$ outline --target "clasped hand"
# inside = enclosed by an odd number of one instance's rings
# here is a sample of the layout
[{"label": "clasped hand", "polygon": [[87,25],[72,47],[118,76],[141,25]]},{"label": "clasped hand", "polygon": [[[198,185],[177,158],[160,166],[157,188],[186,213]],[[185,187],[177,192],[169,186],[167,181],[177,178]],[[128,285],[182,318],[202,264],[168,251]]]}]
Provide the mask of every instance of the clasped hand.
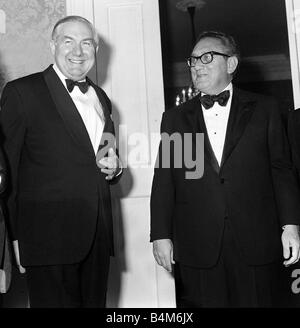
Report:
[{"label": "clasped hand", "polygon": [[101,168],[101,172],[107,175],[105,179],[108,180],[109,180],[113,179],[118,172],[119,165],[119,161],[118,157],[113,149],[114,148],[109,148],[107,156],[108,157],[104,157],[98,161],[97,165]]},{"label": "clasped hand", "polygon": [[283,255],[284,259],[287,259],[282,263],[286,266],[292,265],[292,264],[296,263],[299,259],[300,254],[299,250],[300,250],[299,228],[297,225],[296,225],[286,225],[283,230],[281,239],[282,241],[283,251]]}]

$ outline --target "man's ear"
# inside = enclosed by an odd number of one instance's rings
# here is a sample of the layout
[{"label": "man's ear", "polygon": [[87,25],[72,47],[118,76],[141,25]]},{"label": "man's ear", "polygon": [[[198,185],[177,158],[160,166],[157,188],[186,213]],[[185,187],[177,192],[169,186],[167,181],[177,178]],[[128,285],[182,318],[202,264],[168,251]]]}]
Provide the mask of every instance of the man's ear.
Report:
[{"label": "man's ear", "polygon": [[53,40],[51,40],[49,44],[50,45],[50,49],[53,56],[55,53],[55,41]]},{"label": "man's ear", "polygon": [[236,69],[238,65],[238,58],[236,56],[232,56],[228,58],[227,63],[227,70],[228,74],[233,74]]}]

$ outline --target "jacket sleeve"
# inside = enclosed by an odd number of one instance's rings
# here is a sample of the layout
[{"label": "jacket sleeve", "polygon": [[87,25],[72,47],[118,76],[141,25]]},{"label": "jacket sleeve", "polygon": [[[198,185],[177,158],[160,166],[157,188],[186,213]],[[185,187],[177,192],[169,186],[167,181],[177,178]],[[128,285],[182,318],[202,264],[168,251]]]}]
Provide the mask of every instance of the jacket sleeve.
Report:
[{"label": "jacket sleeve", "polygon": [[7,202],[8,214],[8,220],[13,240],[18,239],[17,234],[17,210],[16,201],[18,190],[18,173],[19,165],[25,134],[26,125],[25,120],[24,109],[22,105],[22,100],[20,95],[13,83],[8,83],[5,87],[2,94],[0,103],[1,107],[0,116],[0,127],[3,140],[3,150],[7,159],[8,171],[8,182],[9,180]]},{"label": "jacket sleeve", "polygon": [[293,110],[289,113],[288,118],[288,138],[290,146],[292,158],[293,166],[294,164],[294,169],[296,170],[298,178],[300,177],[300,132],[296,132],[300,130],[299,117],[300,119],[300,110]]},{"label": "jacket sleeve", "polygon": [[[151,194],[150,206],[151,218],[150,241],[161,239],[172,239],[172,220],[175,203],[175,189],[172,170],[172,151],[166,152],[164,148],[163,135],[170,132],[168,128],[168,123],[164,112],[161,125],[161,139],[155,166]],[[166,156],[170,156],[170,158],[166,158]]]},{"label": "jacket sleeve", "polygon": [[269,105],[270,111],[270,115],[268,131],[269,148],[269,152],[275,195],[281,226],[289,224],[293,224],[300,225],[300,193],[299,186],[291,158],[291,153],[286,133],[286,130],[283,123],[277,103],[272,101]]},{"label": "jacket sleeve", "polygon": [[0,175],[1,179],[0,186],[0,194],[2,194],[6,188],[7,184],[7,168],[5,158],[2,150],[0,147]]}]

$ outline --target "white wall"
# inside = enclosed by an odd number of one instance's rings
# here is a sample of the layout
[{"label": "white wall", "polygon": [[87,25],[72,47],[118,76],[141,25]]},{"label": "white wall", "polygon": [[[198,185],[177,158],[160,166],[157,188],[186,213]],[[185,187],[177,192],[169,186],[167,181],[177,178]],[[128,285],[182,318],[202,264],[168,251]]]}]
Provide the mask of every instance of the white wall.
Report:
[{"label": "white wall", "polygon": [[300,108],[300,0],[285,0],[286,2],[287,19],[289,40],[290,54],[291,65],[293,88],[294,100],[294,104],[295,108]]}]

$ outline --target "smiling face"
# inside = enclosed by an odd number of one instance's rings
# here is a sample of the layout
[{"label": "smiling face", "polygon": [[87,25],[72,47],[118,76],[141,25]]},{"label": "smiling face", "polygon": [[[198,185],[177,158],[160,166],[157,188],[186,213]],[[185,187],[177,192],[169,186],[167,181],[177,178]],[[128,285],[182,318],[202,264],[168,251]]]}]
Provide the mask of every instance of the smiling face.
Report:
[{"label": "smiling face", "polygon": [[[238,63],[238,59],[234,56],[228,58],[223,56],[218,55],[214,55],[212,62],[207,64],[203,64],[199,59],[195,66],[191,68],[191,74],[194,87],[198,90],[207,94],[217,94],[221,92],[228,85],[232,79],[232,74],[236,68]],[[226,54],[228,54],[228,50],[226,48],[219,39],[211,37],[207,37],[200,40],[196,45],[192,52],[192,56],[200,56],[205,53],[210,51],[214,51]]]},{"label": "smiling face", "polygon": [[93,37],[93,32],[89,26],[83,22],[75,21],[69,21],[71,22],[66,22],[58,26],[56,32],[55,39],[50,42],[51,51],[54,56],[55,62],[62,73],[68,78],[77,81],[84,79],[94,64],[95,60],[95,55],[97,51],[97,47]]}]

